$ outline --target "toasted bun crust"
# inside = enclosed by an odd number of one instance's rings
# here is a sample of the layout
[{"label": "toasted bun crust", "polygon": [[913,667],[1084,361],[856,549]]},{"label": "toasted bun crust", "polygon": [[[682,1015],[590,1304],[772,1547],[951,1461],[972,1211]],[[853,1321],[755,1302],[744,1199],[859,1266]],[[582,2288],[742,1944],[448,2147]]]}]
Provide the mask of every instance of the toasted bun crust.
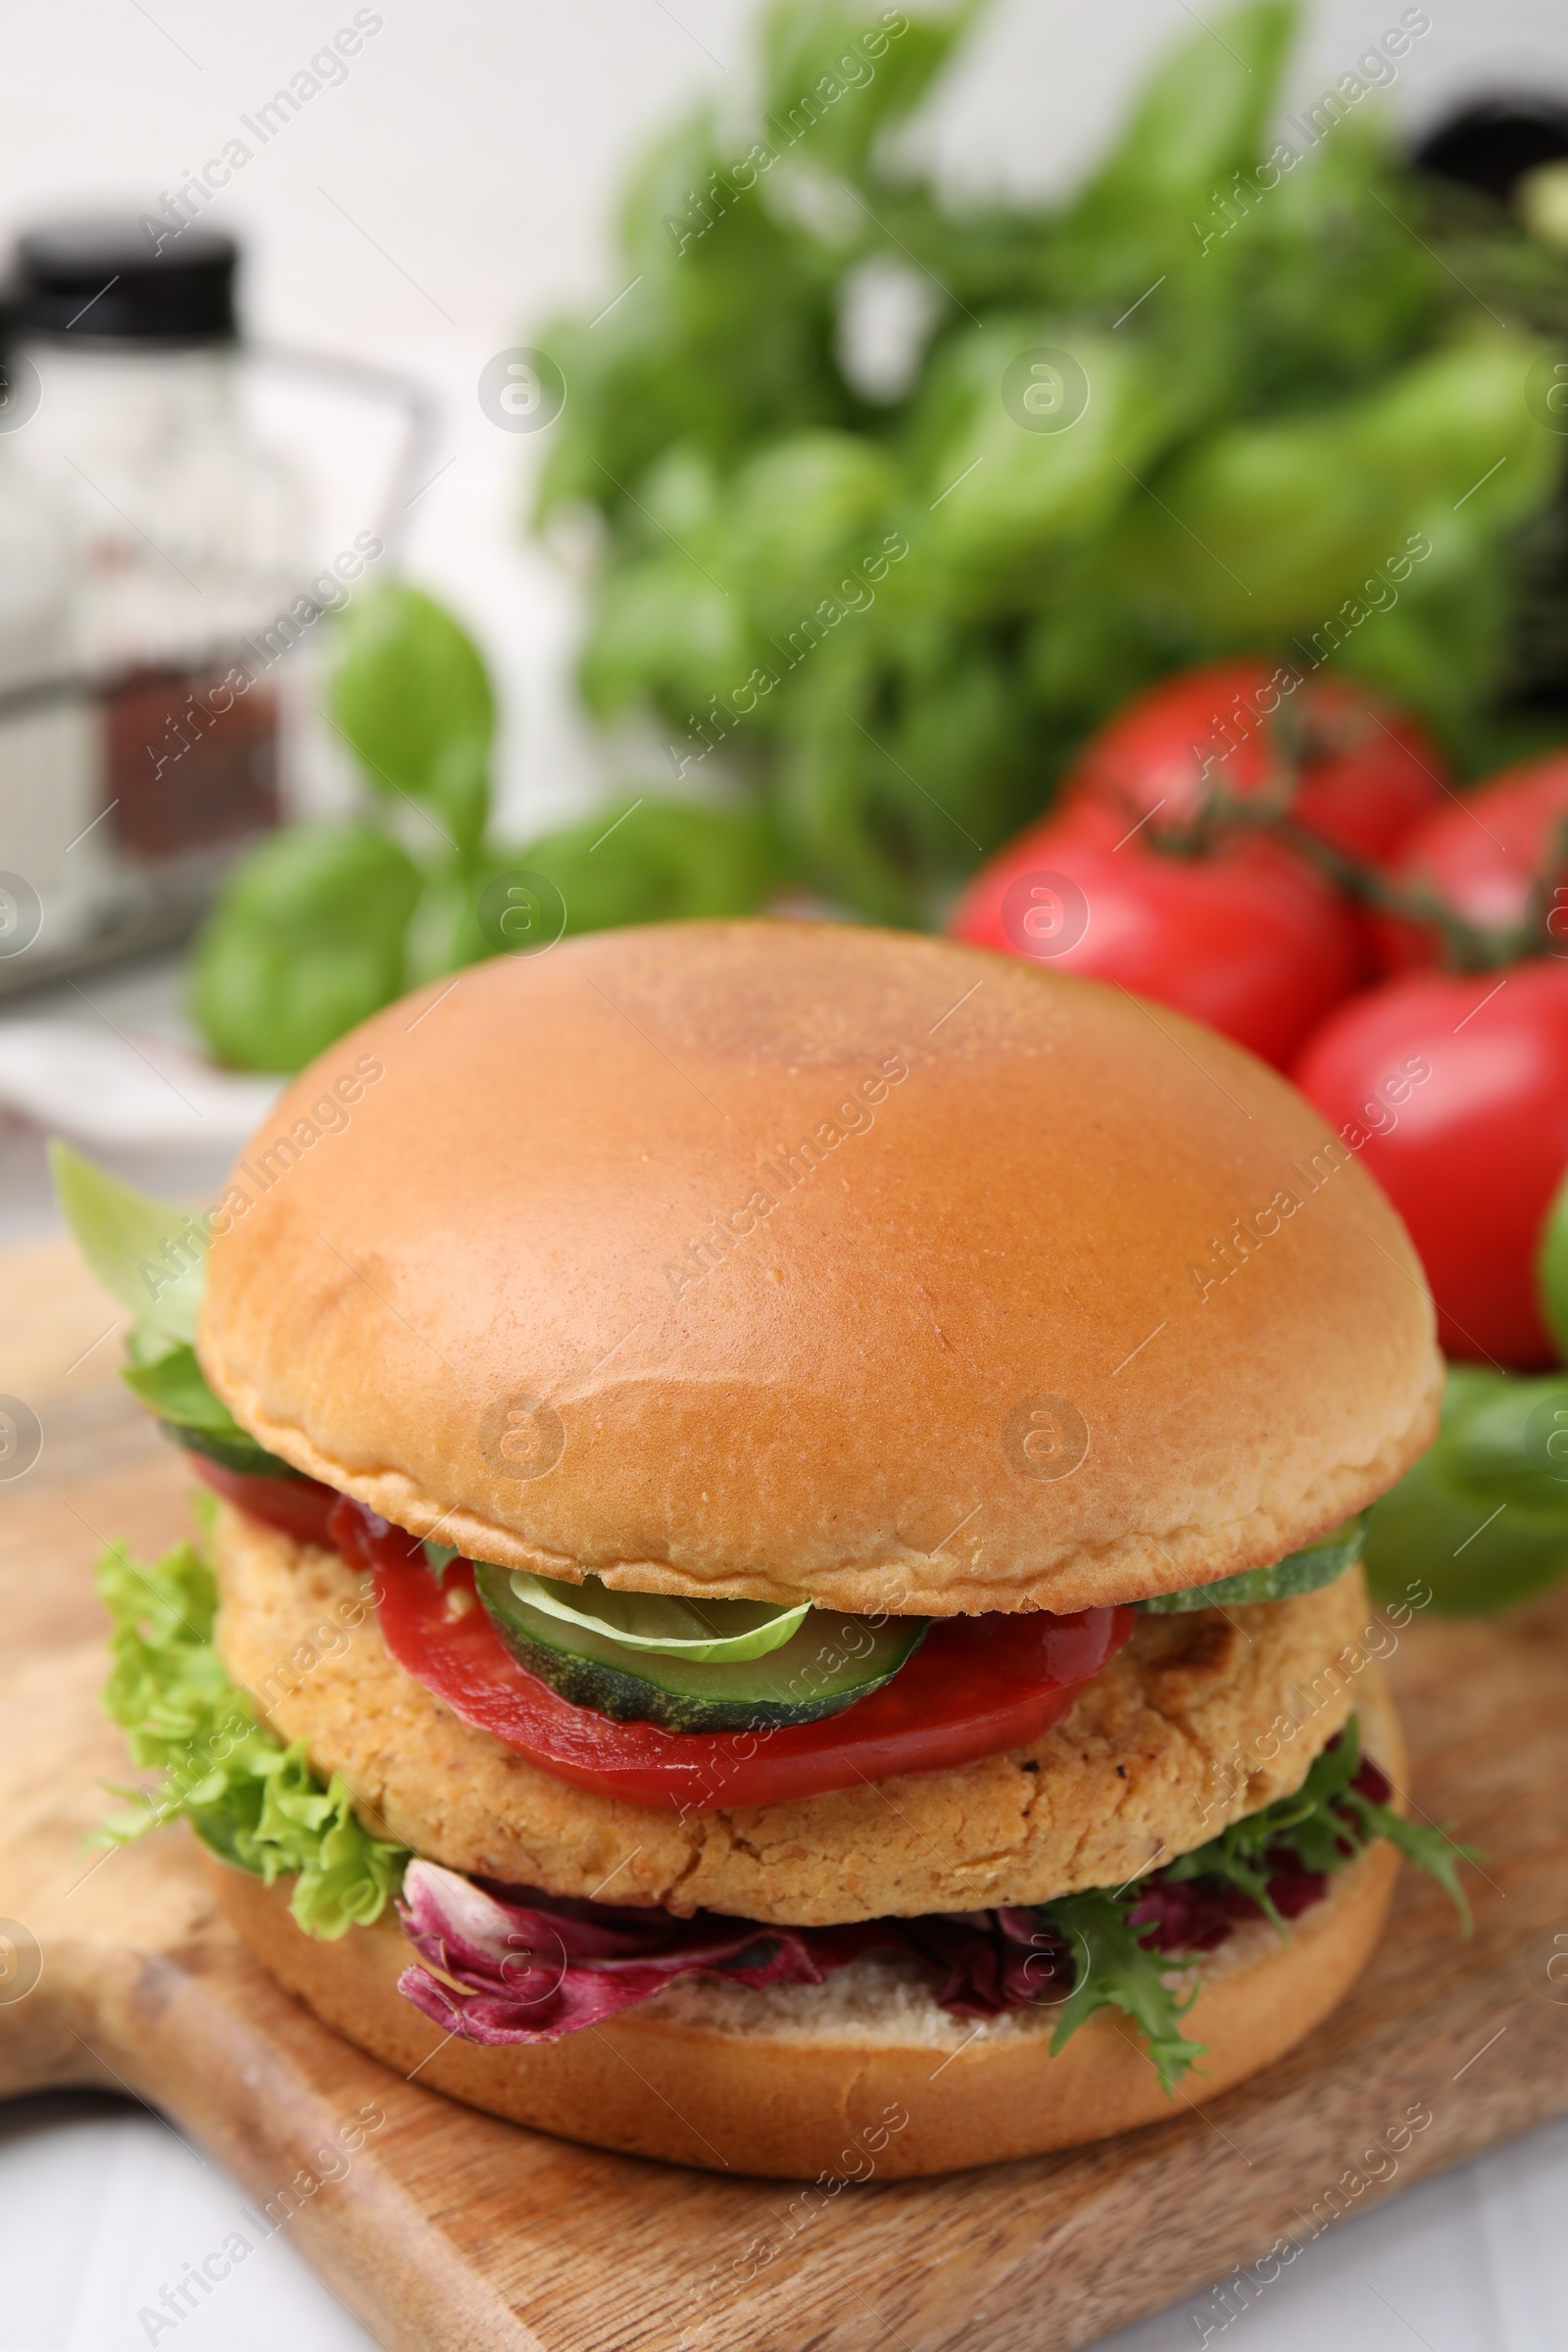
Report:
[{"label": "toasted bun crust", "polygon": [[[449,2039],[396,1991],[398,1977],[414,1956],[393,1915],[331,1943],[313,1941],[291,1920],[286,1884],[271,1887],[214,1859],[210,1865],[224,1910],[259,1960],[331,2026],[404,2074],[465,2102],[559,2135],[629,2153],[744,2175],[894,2179],[1004,2161],[1099,2139],[1187,2111],[1169,2099],[1132,2030],[1104,2011],[1087,2021],[1056,2058],[1049,2050],[1055,2018],[1049,2009],[986,2023],[951,2019],[893,1971],[862,1960],[850,1972],[788,2001],[720,1985],[706,2023],[697,1986],[681,1984],[641,2008],[547,2046],[491,2048]],[[1248,1929],[1245,1952],[1215,1954],[1184,2031],[1209,2047],[1189,2092],[1205,2101],[1252,2074],[1303,2038],[1336,2005],[1370,1956],[1383,1925],[1398,1861],[1380,1843],[1342,1876],[1328,1899],[1298,1921],[1288,1943]]]},{"label": "toasted bun crust", "polygon": [[1430,1307],[1415,1255],[1394,1212],[1310,1107],[1242,1049],[1121,992],[949,943],[840,925],[753,922],[609,932],[477,967],[386,1009],[294,1083],[241,1158],[217,1221],[199,1346],[207,1376],[243,1424],[284,1458],[407,1526],[497,1562],[643,1589],[939,1613],[1086,1606],[1173,1589],[1274,1560],[1381,1494],[1431,1439],[1441,1377]]},{"label": "toasted bun crust", "polygon": [[1373,1650],[1388,1639],[1373,1617],[1359,1570],[1312,1593],[1244,1608],[1141,1617],[1127,1644],[1082,1692],[1062,1722],[1034,1741],[956,1770],[907,1775],[805,1798],[694,1813],[629,1802],[567,1784],[458,1716],[389,1656],[357,1576],[337,1555],[308,1548],[225,1505],[217,1516],[214,1547],[221,1603],[215,1639],[222,1661],[284,1741],[303,1740],[318,1776],[343,1775],[365,1826],[455,1870],[584,1898],[611,1885],[614,1901],[658,1903],[683,1916],[702,1908],[796,1926],[1037,1902],[1091,1886],[1119,1885],[1294,1790],[1353,1708],[1361,1714],[1369,1753],[1388,1756],[1385,1684]]}]

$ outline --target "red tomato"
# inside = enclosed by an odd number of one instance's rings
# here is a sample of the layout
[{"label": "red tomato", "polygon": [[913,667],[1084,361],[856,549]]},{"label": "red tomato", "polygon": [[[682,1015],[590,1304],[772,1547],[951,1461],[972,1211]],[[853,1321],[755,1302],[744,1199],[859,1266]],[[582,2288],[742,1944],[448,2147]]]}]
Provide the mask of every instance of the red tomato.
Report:
[{"label": "red tomato", "polygon": [[333,1489],[306,1477],[288,1478],[238,1473],[201,1453],[188,1452],[186,1458],[196,1475],[214,1491],[254,1517],[291,1537],[295,1542],[332,1549],[327,1518],[339,1497]]},{"label": "red tomato", "polygon": [[939,1621],[906,1665],[884,1688],[824,1722],[759,1733],[677,1735],[645,1723],[621,1723],[565,1700],[509,1655],[478,1599],[459,1618],[449,1615],[445,1594],[474,1589],[470,1564],[455,1560],[438,1590],[416,1540],[343,1497],[332,1518],[332,1532],[347,1559],[375,1573],[381,1632],[392,1656],[465,1721],[488,1731],[558,1778],[603,1793],[688,1812],[775,1802],[906,1773],[953,1768],[1026,1742],[1050,1728],[1127,1639],[1135,1619],[1131,1609],[1097,1609],[1060,1617],[1040,1613]]},{"label": "red tomato", "polygon": [[1416,974],[1384,982],[1337,1008],[1314,1035],[1292,1076],[1360,1157],[1404,1219],[1434,1291],[1443,1347],[1452,1355],[1525,1368],[1556,1360],[1536,1298],[1536,1259],[1545,1216],[1568,1163],[1568,965],[1538,958],[1499,974]]},{"label": "red tomato", "polygon": [[1256,832],[1228,832],[1201,855],[1171,855],[1153,846],[1116,810],[1080,800],[1018,837],[971,880],[949,924],[957,938],[1113,982],[1190,1014],[1283,1068],[1323,1014],[1357,983],[1362,963],[1358,920],[1326,882],[1286,847]]},{"label": "red tomato", "polygon": [[[1455,916],[1495,943],[1496,963],[1552,946],[1568,954],[1568,753],[1560,752],[1505,769],[1470,795],[1447,801],[1424,819],[1402,842],[1393,871],[1396,882],[1432,894]],[[1446,944],[1441,927],[1386,919],[1377,925],[1379,952],[1387,969],[1442,960]]]},{"label": "red tomato", "polygon": [[1450,778],[1443,755],[1412,720],[1347,680],[1322,673],[1300,678],[1289,664],[1244,659],[1204,665],[1162,680],[1138,697],[1089,740],[1063,782],[1063,801],[1084,793],[1123,811],[1126,825],[1146,816],[1161,833],[1190,828],[1218,795],[1246,802],[1278,793],[1282,806],[1307,830],[1349,855],[1378,860],[1442,798]]}]

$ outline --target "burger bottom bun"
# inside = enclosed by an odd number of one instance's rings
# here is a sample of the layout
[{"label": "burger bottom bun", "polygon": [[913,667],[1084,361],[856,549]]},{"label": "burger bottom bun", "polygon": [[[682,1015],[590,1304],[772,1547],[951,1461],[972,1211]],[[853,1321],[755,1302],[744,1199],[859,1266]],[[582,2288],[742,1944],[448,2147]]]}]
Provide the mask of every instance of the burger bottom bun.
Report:
[{"label": "burger bottom bun", "polygon": [[[394,1914],[328,1943],[305,1936],[289,1914],[287,1884],[272,1886],[214,1859],[210,1864],[224,1911],[259,1961],[330,2026],[400,2072],[467,2104],[555,2134],[624,2153],[733,2173],[795,2179],[897,2179],[1006,2161],[1103,2138],[1186,2112],[1168,2095],[1133,2028],[1112,2011],[1094,2014],[1055,2057],[1049,2051],[1055,2016],[1049,2007],[975,2024],[941,2011],[917,1963],[868,1956],[819,1985],[756,1991],[689,1979],[603,2025],[548,2044],[488,2047],[449,2038],[397,1991],[398,1977],[414,1956]],[[1190,2083],[1204,2101],[1238,2083],[1300,2041],[1337,2004],[1371,1955],[1388,1910],[1398,1857],[1381,1840],[1337,1878],[1327,1898],[1297,1921],[1287,1943],[1262,1922],[1244,1928],[1204,1963],[1204,1984],[1183,2029],[1208,2049]]]}]

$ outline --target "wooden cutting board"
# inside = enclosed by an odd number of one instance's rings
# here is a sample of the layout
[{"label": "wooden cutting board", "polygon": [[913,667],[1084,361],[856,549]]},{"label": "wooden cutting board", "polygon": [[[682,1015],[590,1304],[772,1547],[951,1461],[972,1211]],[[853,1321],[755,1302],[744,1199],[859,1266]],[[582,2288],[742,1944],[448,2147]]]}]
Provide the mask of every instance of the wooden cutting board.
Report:
[{"label": "wooden cutting board", "polygon": [[163,2109],[244,2182],[261,2228],[279,2218],[333,2290],[388,2348],[439,2352],[1063,2352],[1180,2297],[1219,2323],[1211,2286],[1271,2248],[1568,2110],[1568,1985],[1564,1955],[1568,1948],[1568,1594],[1488,1624],[1412,1622],[1392,1665],[1412,1746],[1414,1802],[1488,1848],[1473,1942],[1459,1940],[1446,1897],[1405,1871],[1391,1929],[1369,1972],[1329,2024],[1263,2077],[1209,2105],[1193,2082],[1169,2124],[1081,2152],[931,2181],[848,2186],[831,2195],[617,2158],[537,2135],[456,2106],[344,2045],[260,1973],[217,1914],[191,1839],[179,1829],[106,1857],[83,1846],[126,1766],[118,1734],[97,1713],[105,1628],[89,1582],[93,1557],[111,1536],[155,1552],[184,1530],[182,1465],[118,1385],[117,1314],[62,1242],[0,1260],[0,1392],[23,1398],[43,1425],[42,1456],[0,1491],[4,1639],[0,1652],[0,1908],[14,1951],[0,1947],[0,2096],[64,2085],[124,2090]]}]

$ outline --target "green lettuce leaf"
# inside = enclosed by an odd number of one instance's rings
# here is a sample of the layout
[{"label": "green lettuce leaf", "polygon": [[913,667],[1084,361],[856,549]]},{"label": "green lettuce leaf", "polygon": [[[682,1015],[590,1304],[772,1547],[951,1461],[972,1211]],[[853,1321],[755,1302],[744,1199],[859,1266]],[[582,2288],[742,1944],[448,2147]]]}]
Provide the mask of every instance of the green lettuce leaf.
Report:
[{"label": "green lettuce leaf", "polygon": [[550,1618],[638,1651],[684,1658],[695,1663],[748,1661],[770,1653],[792,1638],[808,1612],[810,1603],[782,1609],[768,1603],[719,1599],[696,1603],[678,1596],[618,1591],[590,1575],[580,1588],[515,1570],[509,1579],[514,1596]]},{"label": "green lettuce leaf", "polygon": [[262,1446],[237,1422],[207,1382],[193,1348],[197,1314],[205,1283],[208,1238],[200,1215],[132,1189],[58,1141],[49,1147],[57,1197],[77,1247],[104,1286],[138,1316],[124,1337],[129,1362],[120,1371],[126,1388],[165,1424],[166,1432],[177,1443],[248,1474],[292,1478],[300,1475]]},{"label": "green lettuce leaf", "polygon": [[248,1436],[207,1383],[191,1347],[180,1346],[161,1354],[155,1361],[135,1363],[122,1369],[121,1376],[127,1388],[160,1418],[183,1427],[235,1440],[248,1440]]},{"label": "green lettuce leaf", "polygon": [[120,1370],[122,1382],[162,1422],[165,1434],[185,1449],[205,1455],[241,1474],[289,1479],[300,1477],[294,1467],[265,1447],[237,1422],[206,1381],[192,1348],[156,1341],[150,1348],[144,1328],[134,1326],[127,1340],[133,1361]]},{"label": "green lettuce leaf", "polygon": [[246,1693],[231,1682],[211,1642],[218,1595],[211,1569],[195,1545],[185,1542],[149,1566],[139,1565],[122,1544],[109,1546],[98,1563],[98,1589],[114,1622],[111,1676],[103,1699],[106,1713],[123,1729],[133,1763],[163,1772],[151,1790],[120,1790],[135,1804],[106,1824],[101,1842],[123,1844],[172,1820],[185,1819],[214,1853],[270,1883],[293,1876],[292,1914],[307,1934],[334,1939],[354,1924],[371,1925],[400,1887],[409,1850],[366,1832],[353,1811],[350,1788],[337,1774],[324,1790],[307,1763],[303,1741],[285,1746],[258,1724]]},{"label": "green lettuce leaf", "polygon": [[48,1148],[58,1203],[81,1254],[106,1289],[157,1334],[187,1346],[194,1342],[209,1244],[200,1216],[182,1205],[158,1200],[125,1184],[58,1140]]}]

